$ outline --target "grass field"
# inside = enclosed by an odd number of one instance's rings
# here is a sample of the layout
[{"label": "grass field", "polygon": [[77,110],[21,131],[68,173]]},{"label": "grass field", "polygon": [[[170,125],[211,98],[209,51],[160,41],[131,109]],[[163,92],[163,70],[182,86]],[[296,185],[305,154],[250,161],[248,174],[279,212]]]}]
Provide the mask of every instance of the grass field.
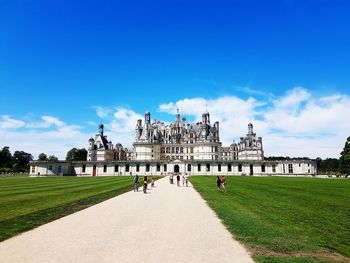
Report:
[{"label": "grass field", "polygon": [[216,190],[216,177],[191,177],[191,181],[195,188],[208,203],[210,207],[214,210],[235,238],[243,243],[253,253],[255,261],[262,262],[350,262],[350,180],[342,179],[289,178],[273,177],[227,177],[228,185],[227,194]]},{"label": "grass field", "polygon": [[54,220],[115,196],[132,189],[133,182],[133,178],[129,177],[59,177],[37,178],[12,178],[2,177],[0,180],[0,241],[4,240],[17,234]]}]

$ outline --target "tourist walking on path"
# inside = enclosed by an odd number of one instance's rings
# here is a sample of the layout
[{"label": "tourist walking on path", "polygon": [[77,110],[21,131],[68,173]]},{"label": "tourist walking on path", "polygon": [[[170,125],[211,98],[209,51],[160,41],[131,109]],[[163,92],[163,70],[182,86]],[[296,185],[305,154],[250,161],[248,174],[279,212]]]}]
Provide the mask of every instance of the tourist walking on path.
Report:
[{"label": "tourist walking on path", "polygon": [[184,188],[185,184],[185,174],[182,174],[182,185]]},{"label": "tourist walking on path", "polygon": [[189,176],[186,172],[185,177],[186,188],[187,187],[188,187]]},{"label": "tourist walking on path", "polygon": [[226,180],[225,176],[222,176],[221,179],[221,184],[224,191],[225,193],[226,191]]},{"label": "tourist walking on path", "polygon": [[154,183],[155,181],[152,177],[151,182],[151,187],[153,188],[154,187]]},{"label": "tourist walking on path", "polygon": [[137,174],[134,179],[134,192],[136,192],[137,191],[138,193],[138,189],[139,177]]},{"label": "tourist walking on path", "polygon": [[178,173],[176,177],[177,181],[177,186],[180,187],[180,176]]},{"label": "tourist walking on path", "polygon": [[220,188],[221,184],[221,180],[219,176],[217,176],[216,182],[217,186],[217,190],[220,191],[222,190]]},{"label": "tourist walking on path", "polygon": [[147,176],[144,176],[143,189],[143,191],[146,195],[147,191]]}]

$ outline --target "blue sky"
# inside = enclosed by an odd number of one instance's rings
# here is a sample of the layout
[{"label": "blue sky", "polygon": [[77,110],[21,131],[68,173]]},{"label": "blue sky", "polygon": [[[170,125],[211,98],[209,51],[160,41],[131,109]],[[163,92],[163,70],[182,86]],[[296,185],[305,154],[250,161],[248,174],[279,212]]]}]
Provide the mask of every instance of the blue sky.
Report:
[{"label": "blue sky", "polygon": [[[342,124],[342,118],[349,110],[350,29],[349,2],[337,0],[333,1],[284,0],[276,1],[82,1],[0,1],[0,133],[2,140],[0,146],[9,145],[13,151],[22,148],[33,153],[46,152],[64,157],[66,149],[72,146],[86,147],[86,141],[96,130],[95,123],[105,122],[113,142],[120,141],[130,146],[133,135],[132,121],[149,109],[156,119],[172,120],[173,105],[180,106],[180,110],[194,120],[198,117],[197,109],[204,112],[205,104],[224,125],[223,141],[227,143],[244,135],[248,121],[252,121],[265,140],[266,155],[296,155],[337,157],[349,133],[350,127]],[[225,103],[238,103],[227,109],[219,106],[227,116],[215,108],[222,98],[231,98]],[[301,96],[303,100],[292,100],[293,109],[281,107],[281,101]],[[302,125],[313,123],[313,128],[290,131],[295,124]],[[285,125],[271,121],[271,116],[285,120],[294,117]],[[331,124],[335,130],[330,130],[321,125],[323,116]],[[292,140],[300,149],[292,149],[288,140]],[[307,144],[310,139],[314,142],[309,148],[300,146]],[[324,111],[322,117],[309,114]],[[318,143],[328,145],[327,151],[321,146],[317,148]],[[279,141],[280,149],[271,143]],[[204,103],[192,104],[203,98]],[[30,135],[34,138],[32,143],[27,140]]]}]

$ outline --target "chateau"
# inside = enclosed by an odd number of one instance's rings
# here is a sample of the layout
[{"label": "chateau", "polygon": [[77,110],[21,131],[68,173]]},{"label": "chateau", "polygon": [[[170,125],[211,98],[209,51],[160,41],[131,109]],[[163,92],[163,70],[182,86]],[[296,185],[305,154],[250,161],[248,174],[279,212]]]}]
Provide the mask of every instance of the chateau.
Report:
[{"label": "chateau", "polygon": [[146,111],[144,120],[139,119],[136,124],[135,131],[135,140],[132,148],[124,148],[120,143],[114,144],[108,140],[104,132],[103,124],[99,125],[99,130],[95,137],[89,139],[88,154],[86,161],[61,161],[52,163],[47,161],[32,161],[30,171],[31,175],[68,175],[91,176],[118,175],[165,175],[179,172],[194,175],[291,175],[316,176],[316,162],[309,160],[265,161],[264,156],[262,138],[255,135],[252,123],[248,123],[248,131],[245,137],[241,137],[238,143],[234,141],[229,147],[223,147],[220,138],[220,129],[218,120],[211,125],[209,112],[203,113],[201,121],[196,123],[188,123],[185,117],[181,118],[178,109],[174,121],[171,125],[157,120],[151,121],[151,113]]}]

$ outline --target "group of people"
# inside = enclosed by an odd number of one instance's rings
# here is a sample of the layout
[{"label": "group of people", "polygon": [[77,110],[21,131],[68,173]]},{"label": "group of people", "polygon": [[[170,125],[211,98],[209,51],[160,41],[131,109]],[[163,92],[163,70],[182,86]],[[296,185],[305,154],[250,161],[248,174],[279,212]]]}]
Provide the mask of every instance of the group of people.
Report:
[{"label": "group of people", "polygon": [[[181,173],[177,173],[175,174],[176,176],[177,186],[180,187],[180,181],[182,177],[182,185],[184,188],[184,186],[188,187],[189,177],[190,176],[186,173],[185,173],[181,175],[179,174]],[[169,177],[170,184],[173,184],[174,182],[173,174],[172,173]]]},{"label": "group of people", "polygon": [[[219,177],[221,176],[217,176],[216,180],[217,190],[221,192],[222,191],[226,192],[227,183],[226,180],[225,176]],[[180,181],[182,177],[182,185],[184,188],[184,186],[188,187],[189,177],[190,176],[186,173],[180,175],[180,173],[176,173],[175,175],[176,175],[177,186],[180,187]],[[149,181],[147,176],[144,176],[143,181],[143,191],[146,195]],[[138,192],[139,184],[139,177],[137,174],[134,178],[134,192]],[[170,184],[174,184],[174,176],[172,173],[169,177]],[[154,187],[154,181],[153,177],[150,181],[151,185],[151,187]]]},{"label": "group of people", "polygon": [[[143,191],[146,195],[147,192],[147,189],[149,181],[147,176],[144,176],[143,183]],[[139,177],[137,174],[134,178],[134,192],[138,192],[139,184]],[[151,186],[152,187],[154,187],[154,182],[155,182],[153,178],[150,180]]]},{"label": "group of people", "polygon": [[225,176],[222,176],[221,179],[218,175],[216,181],[217,187],[217,189],[218,191],[222,191],[226,192],[226,188],[227,184]]}]

